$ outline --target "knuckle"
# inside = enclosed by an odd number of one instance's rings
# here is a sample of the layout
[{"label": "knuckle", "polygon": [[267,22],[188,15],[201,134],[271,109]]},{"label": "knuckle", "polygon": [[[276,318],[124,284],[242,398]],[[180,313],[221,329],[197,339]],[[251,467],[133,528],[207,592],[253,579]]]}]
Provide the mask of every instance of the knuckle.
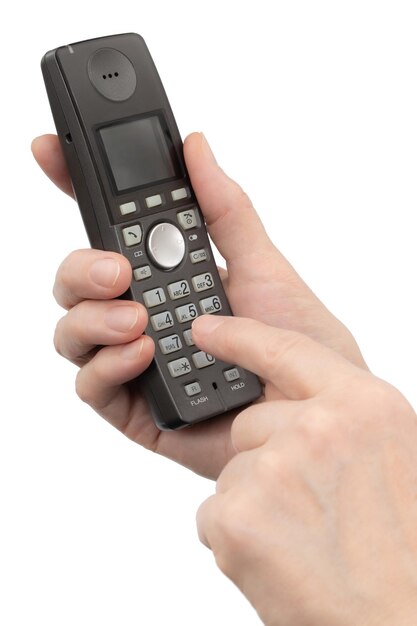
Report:
[{"label": "knuckle", "polygon": [[333,413],[327,408],[321,405],[316,407],[310,411],[303,414],[299,419],[297,423],[297,433],[304,445],[308,448],[309,452],[317,456],[321,456],[328,451],[334,451],[341,441],[342,435],[342,421],[335,419]]},{"label": "knuckle", "polygon": [[91,387],[88,383],[88,381],[82,369],[78,373],[75,380],[75,387],[76,393],[80,400],[89,405],[93,406],[93,397],[91,391]]},{"label": "knuckle", "polygon": [[233,446],[239,451],[240,442],[246,440],[248,433],[252,427],[254,418],[258,415],[259,417],[259,411],[258,406],[254,405],[247,408],[239,413],[232,422],[230,435]]},{"label": "knuckle", "polygon": [[64,260],[58,268],[56,274],[52,292],[54,298],[59,305],[67,309],[71,307],[72,303],[72,292],[74,285],[74,277],[78,276],[75,269],[79,263],[79,258],[87,251],[78,250],[70,253]]},{"label": "knuckle", "polygon": [[251,507],[247,501],[247,497],[239,491],[233,491],[224,496],[222,505],[217,516],[217,530],[221,539],[220,544],[220,551],[226,559],[229,555],[233,556],[245,546],[249,539],[251,524]]},{"label": "knuckle", "polygon": [[65,356],[63,344],[62,338],[63,340],[62,330],[63,322],[64,318],[61,318],[57,323],[54,331],[53,340],[53,344],[56,351],[60,356],[65,357]]},{"label": "knuckle", "polygon": [[399,390],[390,384],[378,379],[374,379],[373,385],[367,393],[372,393],[372,409],[370,412],[369,418],[372,423],[385,424],[392,424],[392,421],[409,415],[412,410],[410,405],[406,399]]},{"label": "knuckle", "polygon": [[248,194],[239,184],[235,182],[236,188],[237,201],[239,205],[239,206],[250,209],[253,209],[253,204]]},{"label": "knuckle", "polygon": [[56,281],[59,285],[65,289],[69,289],[70,285],[72,284],[73,268],[80,256],[81,252],[80,249],[76,251],[72,251],[63,261],[59,267],[57,273],[56,277]]},{"label": "knuckle", "polygon": [[279,449],[269,447],[265,447],[260,449],[254,461],[254,469],[253,467],[254,476],[258,484],[266,488],[272,483],[274,485],[278,483],[281,485],[287,483],[290,475],[291,469],[288,463],[280,453]]}]

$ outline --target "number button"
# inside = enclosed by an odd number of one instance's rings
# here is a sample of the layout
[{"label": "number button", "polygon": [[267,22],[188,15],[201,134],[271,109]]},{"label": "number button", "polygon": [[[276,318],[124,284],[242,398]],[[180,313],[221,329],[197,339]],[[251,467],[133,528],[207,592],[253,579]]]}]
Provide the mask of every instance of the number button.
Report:
[{"label": "number button", "polygon": [[219,311],[223,308],[220,300],[218,296],[213,296],[205,299],[200,300],[200,306],[202,313],[207,314],[211,314]]},{"label": "number button", "polygon": [[171,376],[175,378],[186,374],[191,371],[191,366],[187,358],[184,357],[168,363],[168,368]]},{"label": "number button", "polygon": [[192,356],[192,357],[194,364],[197,369],[201,369],[211,365],[215,363],[215,358],[211,355],[202,351],[199,352],[195,353]]},{"label": "number button", "polygon": [[127,247],[133,246],[141,243],[142,237],[142,231],[140,225],[136,224],[125,228],[122,231],[124,242]]},{"label": "number button", "polygon": [[174,322],[172,315],[169,311],[165,311],[158,314],[151,316],[150,320],[152,326],[155,331],[159,331],[164,330],[173,326]]},{"label": "number button", "polygon": [[178,322],[183,323],[188,322],[194,319],[198,316],[198,312],[196,306],[192,303],[176,308],[175,312]]},{"label": "number button", "polygon": [[190,294],[190,290],[188,282],[186,280],[182,280],[168,285],[168,292],[171,299],[175,300],[186,296]]},{"label": "number button", "polygon": [[195,345],[192,336],[192,330],[190,329],[186,329],[188,330],[183,331],[183,334],[184,340],[187,346],[191,346]]},{"label": "number button", "polygon": [[202,274],[192,277],[192,282],[195,292],[200,292],[211,288],[214,284],[212,276],[209,272],[208,273]]},{"label": "number button", "polygon": [[143,297],[146,305],[149,309],[150,308],[154,307],[166,302],[166,297],[163,289],[159,287],[160,288],[150,290],[143,293]]},{"label": "number button", "polygon": [[163,354],[168,354],[179,350],[183,347],[180,339],[178,335],[175,334],[170,336],[165,337],[159,340],[159,345]]}]

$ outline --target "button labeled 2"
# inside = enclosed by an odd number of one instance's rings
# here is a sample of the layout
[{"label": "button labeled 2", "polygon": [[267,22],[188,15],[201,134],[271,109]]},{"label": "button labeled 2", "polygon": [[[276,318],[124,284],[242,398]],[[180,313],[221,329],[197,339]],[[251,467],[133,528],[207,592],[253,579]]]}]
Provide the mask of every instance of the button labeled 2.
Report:
[{"label": "button labeled 2", "polygon": [[190,290],[188,282],[186,280],[182,280],[168,285],[168,292],[171,299],[175,300],[186,296],[190,294]]}]

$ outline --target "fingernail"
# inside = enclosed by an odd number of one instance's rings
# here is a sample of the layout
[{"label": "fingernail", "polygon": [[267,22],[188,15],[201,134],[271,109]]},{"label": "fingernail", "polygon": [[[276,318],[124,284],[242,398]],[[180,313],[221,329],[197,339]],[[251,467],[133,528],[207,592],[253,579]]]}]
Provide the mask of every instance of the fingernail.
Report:
[{"label": "fingernail", "polygon": [[126,305],[119,305],[112,308],[105,313],[105,322],[108,327],[119,332],[128,332],[134,327],[138,319],[139,311],[137,307]]},{"label": "fingernail", "polygon": [[202,148],[206,155],[213,163],[217,164],[217,162],[209,144],[204,134],[202,133],[201,132],[202,142]]},{"label": "fingernail", "polygon": [[118,262],[113,259],[105,258],[97,261],[91,266],[89,274],[91,279],[100,286],[105,287],[111,287],[115,285],[120,273],[120,266]]},{"label": "fingernail", "polygon": [[192,323],[192,333],[194,336],[194,331],[200,335],[207,334],[211,333],[222,324],[225,322],[225,318],[221,316],[215,316],[207,314],[199,317]]},{"label": "fingernail", "polygon": [[144,343],[144,339],[140,339],[127,344],[123,346],[121,353],[122,357],[131,360],[138,360],[142,352]]}]

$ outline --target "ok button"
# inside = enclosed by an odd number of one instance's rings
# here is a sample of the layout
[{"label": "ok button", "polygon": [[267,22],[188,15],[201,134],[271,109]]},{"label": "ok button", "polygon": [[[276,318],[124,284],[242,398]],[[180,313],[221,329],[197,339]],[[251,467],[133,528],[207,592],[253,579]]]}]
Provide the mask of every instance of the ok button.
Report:
[{"label": "ok button", "polygon": [[185,251],[185,243],[181,231],[173,224],[164,222],[155,225],[151,230],[148,236],[147,243],[148,252],[154,264],[164,269],[171,269],[179,265],[184,257]]}]

